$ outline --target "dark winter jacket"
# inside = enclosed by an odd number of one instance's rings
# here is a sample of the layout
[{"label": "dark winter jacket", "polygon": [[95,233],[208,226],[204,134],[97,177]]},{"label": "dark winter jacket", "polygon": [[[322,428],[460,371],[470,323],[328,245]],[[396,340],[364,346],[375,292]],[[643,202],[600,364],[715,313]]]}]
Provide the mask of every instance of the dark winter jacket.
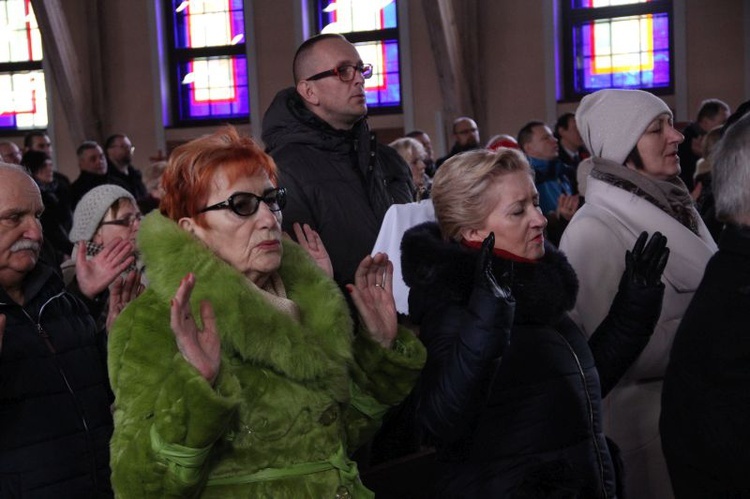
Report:
[{"label": "dark winter jacket", "polygon": [[[477,252],[457,243],[442,241],[437,224],[427,223],[407,231],[402,244],[402,264],[405,281],[411,287],[410,310],[428,350],[428,361],[416,391],[418,420],[436,440],[441,460],[448,463],[440,489],[446,497],[615,497],[613,464],[602,430],[600,409],[602,396],[612,387],[649,340],[660,311],[663,287],[634,290],[624,283],[613,304],[611,312],[589,341],[566,315],[575,302],[578,282],[564,255],[547,244],[545,257],[536,263],[513,263],[512,292],[516,302],[511,325],[510,310],[501,300],[479,294],[473,283]],[[497,277],[507,270],[509,262],[495,255],[492,264]]]},{"label": "dark winter jacket", "polygon": [[142,173],[130,164],[127,168],[127,174],[123,174],[108,158],[107,179],[107,183],[119,185],[126,189],[138,201],[148,196],[148,192],[142,180]]},{"label": "dark winter jacket", "polygon": [[676,497],[750,497],[750,486],[747,475],[750,468],[750,355],[750,327],[748,321],[750,306],[750,228],[727,225],[720,238],[718,251],[709,262],[702,280],[676,333],[664,382],[660,425],[663,447]]},{"label": "dark winter jacket", "polygon": [[97,334],[93,320],[83,304],[64,291],[61,279],[50,267],[40,263],[27,277],[24,284],[25,304],[22,308],[0,289],[0,313],[7,317],[0,356],[0,497],[27,497],[86,498],[110,496],[109,441],[112,431],[112,419],[110,409],[112,398],[108,385],[102,335]]},{"label": "dark winter jacket", "polygon": [[64,260],[64,255],[70,255],[73,249],[73,245],[68,238],[68,233],[72,227],[73,215],[69,195],[67,191],[61,194],[56,182],[49,184],[44,184],[37,181],[44,206],[44,211],[41,216],[40,220],[45,240],[53,247],[60,262]]},{"label": "dark winter jacket", "polygon": [[392,148],[377,143],[364,118],[349,131],[335,130],[307,109],[293,87],[278,93],[263,119],[263,140],[279,168],[279,184],[288,189],[288,201],[283,213],[283,229],[291,235],[293,222],[306,223],[318,231],[332,261],[335,281],[341,285],[352,282],[355,270],[362,258],[371,252],[386,211],[391,204],[411,202],[413,186],[408,166]]}]

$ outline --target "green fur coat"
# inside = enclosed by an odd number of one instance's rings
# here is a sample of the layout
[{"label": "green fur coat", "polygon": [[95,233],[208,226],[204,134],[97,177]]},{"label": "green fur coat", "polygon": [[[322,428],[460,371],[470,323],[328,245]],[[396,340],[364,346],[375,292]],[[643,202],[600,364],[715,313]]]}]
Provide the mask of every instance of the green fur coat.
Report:
[{"label": "green fur coat", "polygon": [[[396,404],[408,394],[425,360],[425,352],[418,340],[405,330],[400,330],[393,349],[387,351],[361,334],[352,335],[352,322],[344,299],[335,283],[324,275],[298,245],[284,241],[284,254],[279,272],[289,297],[300,307],[300,323],[271,307],[258,291],[248,286],[244,277],[217,257],[195,238],[156,212],[145,218],[138,237],[149,280],[148,289],[122,312],[111,332],[109,342],[109,370],[116,401],[115,429],[111,445],[112,484],[118,497],[272,497],[276,498],[373,497],[359,480],[356,465],[347,456],[373,434],[388,407]],[[211,301],[222,342],[222,367],[213,387],[179,354],[170,325],[170,302],[181,280],[190,271],[196,275],[196,285],[190,300],[197,319],[201,300]]]}]

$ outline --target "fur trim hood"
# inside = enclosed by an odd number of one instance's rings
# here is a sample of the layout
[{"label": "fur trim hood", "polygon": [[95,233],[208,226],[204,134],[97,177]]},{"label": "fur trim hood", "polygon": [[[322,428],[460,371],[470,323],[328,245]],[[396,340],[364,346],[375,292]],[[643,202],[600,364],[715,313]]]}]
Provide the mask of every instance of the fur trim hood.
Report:
[{"label": "fur trim hood", "polygon": [[[445,301],[464,303],[468,301],[472,290],[478,252],[454,242],[443,241],[437,222],[429,222],[417,226],[406,232],[401,244],[403,277],[407,285],[411,288],[409,300],[411,316],[416,322],[420,322],[423,314],[437,303]],[[545,243],[545,256],[536,263],[513,263],[512,293],[516,300],[514,324],[549,324],[557,321],[574,306],[578,289],[578,280],[565,255],[549,243]],[[500,275],[506,262],[496,256],[493,265],[496,275]]]},{"label": "fur trim hood", "polygon": [[325,276],[297,244],[283,240],[283,256],[279,274],[286,288],[287,296],[300,307],[300,324],[291,317],[275,310],[254,286],[249,285],[245,277],[219,258],[200,241],[156,211],[144,218],[138,237],[149,283],[147,294],[156,293],[159,302],[169,304],[182,278],[190,271],[196,275],[196,284],[190,300],[194,313],[199,320],[200,301],[207,300],[212,304],[221,338],[223,351],[237,354],[245,361],[267,367],[292,379],[309,382],[325,379],[334,386],[347,376],[347,369],[351,362],[352,321],[345,301],[337,285]]}]

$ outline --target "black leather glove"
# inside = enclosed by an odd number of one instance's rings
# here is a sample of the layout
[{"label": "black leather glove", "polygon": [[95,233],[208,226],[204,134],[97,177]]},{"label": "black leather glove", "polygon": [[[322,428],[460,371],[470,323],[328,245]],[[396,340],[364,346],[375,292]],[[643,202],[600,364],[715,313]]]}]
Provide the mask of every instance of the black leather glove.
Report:
[{"label": "black leather glove", "polygon": [[640,287],[653,287],[661,284],[661,277],[666,266],[670,251],[667,246],[667,238],[657,231],[651,237],[646,244],[648,233],[645,231],[640,234],[631,252],[626,250],[626,266],[624,278],[630,284]]},{"label": "black leather glove", "polygon": [[483,242],[475,271],[475,286],[490,291],[497,298],[501,298],[507,301],[513,301],[510,286],[512,281],[513,265],[509,260],[500,278],[499,284],[492,270],[493,264],[492,253],[495,241],[494,232],[490,232]]}]

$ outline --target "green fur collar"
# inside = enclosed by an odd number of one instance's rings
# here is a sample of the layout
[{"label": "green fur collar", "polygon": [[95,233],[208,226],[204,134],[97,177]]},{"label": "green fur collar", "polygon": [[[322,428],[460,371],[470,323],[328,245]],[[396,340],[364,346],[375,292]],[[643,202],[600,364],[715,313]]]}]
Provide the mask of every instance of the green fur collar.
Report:
[{"label": "green fur collar", "polygon": [[296,303],[300,310],[300,323],[270,306],[258,291],[248,286],[245,277],[215,255],[203,243],[156,211],[144,218],[139,233],[138,242],[145,265],[149,290],[168,306],[182,278],[190,271],[196,275],[196,284],[191,300],[194,316],[199,319],[199,304],[201,300],[209,300],[213,307],[222,341],[223,355],[237,355],[244,360],[267,367],[288,377],[302,381],[319,380],[344,377],[351,362],[352,321],[345,301],[337,285],[323,273],[296,243],[284,241],[282,263],[279,272],[287,291],[287,297]]}]

